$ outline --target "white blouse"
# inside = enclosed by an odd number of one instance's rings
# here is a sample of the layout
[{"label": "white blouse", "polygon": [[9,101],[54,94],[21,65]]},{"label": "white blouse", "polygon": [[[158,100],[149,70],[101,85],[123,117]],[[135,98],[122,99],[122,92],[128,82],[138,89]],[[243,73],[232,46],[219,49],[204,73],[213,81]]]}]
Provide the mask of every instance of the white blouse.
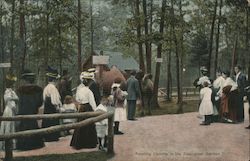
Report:
[{"label": "white blouse", "polygon": [[218,89],[219,87],[219,91],[217,92],[217,96],[218,95],[222,94],[222,91],[225,80],[222,76],[221,76],[217,77],[217,78],[213,83],[213,87]]},{"label": "white blouse", "polygon": [[237,83],[232,79],[229,77],[227,78],[226,79],[224,83],[223,88],[229,85],[233,86],[232,87],[230,91],[233,91],[237,89],[238,87]]},{"label": "white blouse", "polygon": [[77,87],[76,96],[76,101],[80,103],[80,104],[84,104],[89,103],[92,107],[94,111],[96,108],[96,104],[93,93],[90,89],[83,84],[81,84]]},{"label": "white blouse", "polygon": [[208,82],[209,86],[211,83],[211,82],[207,76],[204,76],[200,77],[198,82],[197,83],[198,85],[202,85],[206,82]]},{"label": "white blouse", "polygon": [[62,106],[61,100],[60,100],[61,98],[57,88],[56,89],[55,82],[49,82],[47,86],[44,88],[43,95],[43,97],[44,101],[46,97],[50,97],[51,99],[51,103],[54,105]]}]

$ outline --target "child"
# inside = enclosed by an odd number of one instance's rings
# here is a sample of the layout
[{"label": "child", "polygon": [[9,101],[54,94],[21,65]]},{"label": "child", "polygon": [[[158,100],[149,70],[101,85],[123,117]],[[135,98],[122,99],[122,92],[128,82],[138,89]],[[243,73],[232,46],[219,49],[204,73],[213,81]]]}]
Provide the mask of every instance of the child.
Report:
[{"label": "child", "polygon": [[127,120],[127,115],[125,103],[126,99],[127,93],[126,91],[122,91],[120,88],[120,83],[113,83],[112,87],[113,99],[113,103],[115,108],[114,117],[114,134],[120,135],[125,133],[119,131],[119,127],[120,121],[124,121]]},{"label": "child", "polygon": [[[77,110],[75,104],[73,102],[73,97],[68,95],[67,95],[64,100],[64,104],[63,105],[61,109],[60,107],[60,112],[63,113],[73,113],[77,112]],[[63,119],[62,122],[64,124],[68,124],[77,122],[76,121],[76,119]],[[70,134],[69,130],[65,133],[68,135]]]},{"label": "child", "polygon": [[211,100],[212,90],[208,87],[209,83],[208,81],[205,81],[203,84],[204,89],[203,87],[200,92],[200,96],[201,102],[199,108],[199,114],[205,116],[205,121],[204,121],[199,125],[210,125],[211,121],[211,119],[213,112],[213,105]]},{"label": "child", "polygon": [[[108,125],[108,120],[106,119],[96,123],[96,129],[98,140],[99,146],[99,150],[105,151],[107,135]],[[104,92],[103,95],[101,102],[101,104],[99,104],[95,110],[96,111],[102,111],[107,112],[109,107],[111,106],[112,100],[112,99],[108,93]]]}]

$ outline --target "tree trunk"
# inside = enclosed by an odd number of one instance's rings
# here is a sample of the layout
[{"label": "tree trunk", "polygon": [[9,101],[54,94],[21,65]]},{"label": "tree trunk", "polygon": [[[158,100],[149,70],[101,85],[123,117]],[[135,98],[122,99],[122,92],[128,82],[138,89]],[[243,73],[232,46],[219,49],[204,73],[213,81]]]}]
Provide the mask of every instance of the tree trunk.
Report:
[{"label": "tree trunk", "polygon": [[177,37],[175,30],[175,23],[174,19],[175,15],[174,10],[174,3],[173,5],[174,1],[172,0],[171,1],[171,8],[172,14],[171,14],[173,18],[171,22],[172,31],[174,31],[173,34],[173,40],[175,45],[176,61],[176,68],[177,88],[177,92],[178,98],[177,103],[179,106],[177,112],[178,113],[183,113],[182,106],[182,101],[181,103],[182,96],[181,89],[180,72],[180,54],[178,42]]},{"label": "tree trunk", "polygon": [[[149,27],[149,31],[150,37],[152,35],[153,31],[153,0],[151,0],[150,3],[150,13],[149,17],[150,21]],[[151,62],[152,62],[152,42],[150,41],[152,41],[150,38],[149,43],[149,52],[148,56]],[[152,66],[151,65],[153,64],[150,63],[150,68],[149,69],[151,70],[147,71],[151,73],[152,71]]]},{"label": "tree trunk", "polygon": [[[172,98],[171,94],[172,96],[171,89],[171,58],[172,46],[172,42],[169,43],[171,43],[170,50],[168,55],[167,64],[167,89],[166,87],[167,98],[166,96],[167,101],[171,101],[172,100],[171,96]],[[172,28],[170,31],[170,35],[172,32]]]},{"label": "tree trunk", "polygon": [[26,51],[27,47],[26,40],[26,33],[25,20],[25,16],[23,10],[24,4],[24,0],[20,0],[20,7],[21,9],[20,18],[19,22],[20,20],[20,32],[21,48],[21,71],[23,71],[25,67]]},{"label": "tree trunk", "polygon": [[218,55],[219,45],[220,31],[221,16],[222,12],[220,11],[222,10],[223,0],[220,0],[219,10],[219,14],[217,28],[216,43],[216,51],[215,56],[214,67],[214,71],[213,75],[215,79],[216,78],[216,74],[218,63]]},{"label": "tree trunk", "polygon": [[146,56],[146,61],[147,69],[146,71],[147,73],[151,73],[151,60],[150,45],[151,45],[149,41],[149,36],[148,31],[149,33],[148,22],[147,6],[147,0],[143,0],[143,4],[144,20],[145,36],[145,40]]},{"label": "tree trunk", "polygon": [[[5,58],[4,47],[5,46],[4,43],[4,37],[2,18],[3,18],[2,16],[4,15],[0,14],[0,32],[1,40],[0,38],[1,45],[0,43],[1,47],[1,62],[5,62]],[[1,73],[2,77],[1,79],[2,83],[0,96],[1,97],[0,100],[1,98],[0,102],[1,100],[0,105],[0,113],[2,113],[4,109],[3,110],[4,106],[4,98],[3,98],[5,87],[5,72],[3,68],[2,67]],[[2,4],[2,2],[0,7],[1,11],[3,7]]]},{"label": "tree trunk", "polygon": [[183,91],[182,87],[183,87],[182,81],[183,71],[183,59],[184,53],[183,34],[184,33],[183,28],[183,19],[182,4],[182,0],[179,0],[179,8],[181,19],[181,26],[180,43],[180,52],[176,52],[176,56],[177,76],[177,84],[178,98],[177,102],[179,107],[177,113],[183,113],[183,107],[182,109],[183,99]]},{"label": "tree trunk", "polygon": [[236,51],[237,51],[238,38],[238,34],[236,34],[235,37],[233,49],[232,56],[231,72],[231,76],[232,76],[234,72],[234,68],[237,63],[237,55]]},{"label": "tree trunk", "polygon": [[15,18],[15,0],[12,0],[12,8],[11,13],[12,11],[11,22],[11,40],[10,44],[11,42],[10,47],[10,60],[11,66],[10,71],[13,72],[14,58],[14,43],[15,23],[14,24]]},{"label": "tree trunk", "polygon": [[93,11],[92,4],[92,0],[90,0],[90,19],[91,23],[90,21],[91,27],[90,25],[91,29],[91,55],[95,54],[94,53],[94,33],[93,18]]},{"label": "tree trunk", "polygon": [[81,56],[81,52],[82,48],[81,45],[82,43],[81,40],[82,42],[81,37],[81,2],[82,1],[78,0],[78,10],[77,15],[78,13],[78,20],[77,18],[78,22],[77,30],[78,42],[78,72],[80,73],[82,69]]},{"label": "tree trunk", "polygon": [[61,29],[60,20],[59,20],[57,28],[58,28],[58,36],[59,40],[58,44],[59,42],[58,47],[59,51],[58,49],[59,63],[59,70],[61,75],[62,73],[62,54],[63,50],[62,45],[61,39],[62,41],[61,34]]},{"label": "tree trunk", "polygon": [[209,72],[208,72],[210,76],[211,74],[211,59],[212,57],[213,43],[214,27],[215,26],[216,14],[217,10],[218,0],[215,0],[213,15],[212,24],[211,22],[211,27],[210,36],[208,53],[209,55],[208,59],[208,63],[207,67]]},{"label": "tree trunk", "polygon": [[[160,70],[161,63],[160,62],[156,62],[156,66],[155,75],[154,83],[153,98],[152,103],[154,108],[155,107],[159,107],[158,100],[158,88],[159,84]],[[162,0],[161,17],[160,23],[160,27],[159,31],[162,36],[164,32],[165,17],[166,9],[166,0]],[[157,48],[157,58],[161,58],[162,50],[162,42],[160,41]]]},{"label": "tree trunk", "polygon": [[137,38],[138,43],[139,55],[139,62],[140,68],[144,74],[145,72],[144,58],[143,55],[143,46],[141,38],[141,31],[140,16],[140,0],[136,0],[135,3],[135,12],[136,22]]}]

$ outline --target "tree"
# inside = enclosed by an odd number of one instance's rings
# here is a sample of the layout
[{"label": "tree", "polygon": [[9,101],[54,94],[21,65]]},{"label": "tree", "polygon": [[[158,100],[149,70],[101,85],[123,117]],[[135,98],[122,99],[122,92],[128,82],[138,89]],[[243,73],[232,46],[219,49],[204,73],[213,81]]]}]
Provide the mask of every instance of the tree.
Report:
[{"label": "tree", "polygon": [[77,27],[77,32],[78,44],[77,42],[78,50],[78,72],[81,72],[82,68],[82,64],[81,59],[82,59],[81,57],[82,47],[82,43],[81,36],[82,38],[81,32],[81,28],[82,30],[81,25],[81,4],[80,0],[78,0],[78,8],[77,13],[78,17],[77,22],[78,26]]},{"label": "tree", "polygon": [[208,59],[208,63],[207,68],[208,66],[209,75],[211,75],[211,65],[212,61],[211,63],[212,56],[213,46],[213,42],[214,30],[216,18],[217,8],[218,4],[218,0],[215,0],[214,8],[213,12],[213,16],[211,26],[210,37],[209,41],[208,56],[209,54]]},{"label": "tree", "polygon": [[[159,107],[158,100],[158,90],[159,82],[160,72],[161,62],[156,62],[156,67],[155,72],[154,83],[153,98],[152,103],[154,107]],[[161,15],[159,27],[159,34],[162,35],[163,35],[164,29],[165,20],[166,8],[166,0],[162,0]],[[157,58],[160,59],[162,58],[162,44],[163,39],[161,36],[159,43],[158,41],[157,50]]]},{"label": "tree", "polygon": [[221,19],[222,12],[223,0],[220,0],[219,9],[219,13],[217,25],[217,29],[216,40],[216,46],[215,57],[214,66],[213,77],[216,78],[216,72],[218,64],[218,59],[219,45],[220,31],[221,21],[222,17]]},{"label": "tree", "polygon": [[[143,8],[144,18],[144,22],[145,38],[145,47],[146,51],[145,49],[146,53],[146,65],[147,69],[146,67],[147,70],[146,71],[147,73],[151,73],[151,56],[152,58],[151,53],[151,44],[149,40],[149,34],[148,19],[149,15],[148,17],[147,6],[147,0],[143,0]],[[152,17],[152,13],[150,11],[150,17]],[[152,11],[152,8],[151,9]]]},{"label": "tree", "polygon": [[144,74],[145,72],[145,66],[144,61],[143,50],[143,46],[141,32],[141,22],[140,7],[140,0],[135,0],[135,21],[136,25],[137,37],[138,48],[139,56],[139,61],[140,69],[141,69]]}]

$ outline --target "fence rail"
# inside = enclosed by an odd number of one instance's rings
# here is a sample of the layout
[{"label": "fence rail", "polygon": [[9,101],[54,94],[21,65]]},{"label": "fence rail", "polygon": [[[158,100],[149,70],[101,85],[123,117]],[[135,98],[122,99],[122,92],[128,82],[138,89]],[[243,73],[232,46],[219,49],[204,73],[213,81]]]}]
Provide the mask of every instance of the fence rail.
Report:
[{"label": "fence rail", "polygon": [[[182,87],[182,89],[183,95],[187,97],[188,96],[191,94],[194,95],[198,94],[199,92],[198,88],[194,87]],[[158,89],[159,95],[160,96],[166,97],[167,95],[166,88],[160,88]],[[177,94],[177,87],[172,87],[171,92],[172,90],[172,96],[176,96]]]},{"label": "fence rail", "polygon": [[85,126],[98,122],[104,119],[108,119],[108,146],[107,153],[111,154],[114,153],[113,146],[113,140],[114,134],[113,127],[114,117],[114,113],[112,112],[102,112],[99,111],[95,112],[89,112],[73,114],[55,114],[33,115],[22,115],[11,117],[0,117],[0,121],[13,121],[28,120],[33,119],[31,120],[50,119],[54,119],[75,118],[88,118],[84,120],[79,122],[65,125],[59,125],[53,126],[46,128],[31,130],[22,131],[10,134],[8,134],[0,135],[0,139],[1,141],[5,141],[5,156],[4,161],[11,161],[13,157],[13,153],[11,147],[11,139],[22,138],[29,137],[35,135],[44,135],[56,132],[62,131],[79,128]]}]

